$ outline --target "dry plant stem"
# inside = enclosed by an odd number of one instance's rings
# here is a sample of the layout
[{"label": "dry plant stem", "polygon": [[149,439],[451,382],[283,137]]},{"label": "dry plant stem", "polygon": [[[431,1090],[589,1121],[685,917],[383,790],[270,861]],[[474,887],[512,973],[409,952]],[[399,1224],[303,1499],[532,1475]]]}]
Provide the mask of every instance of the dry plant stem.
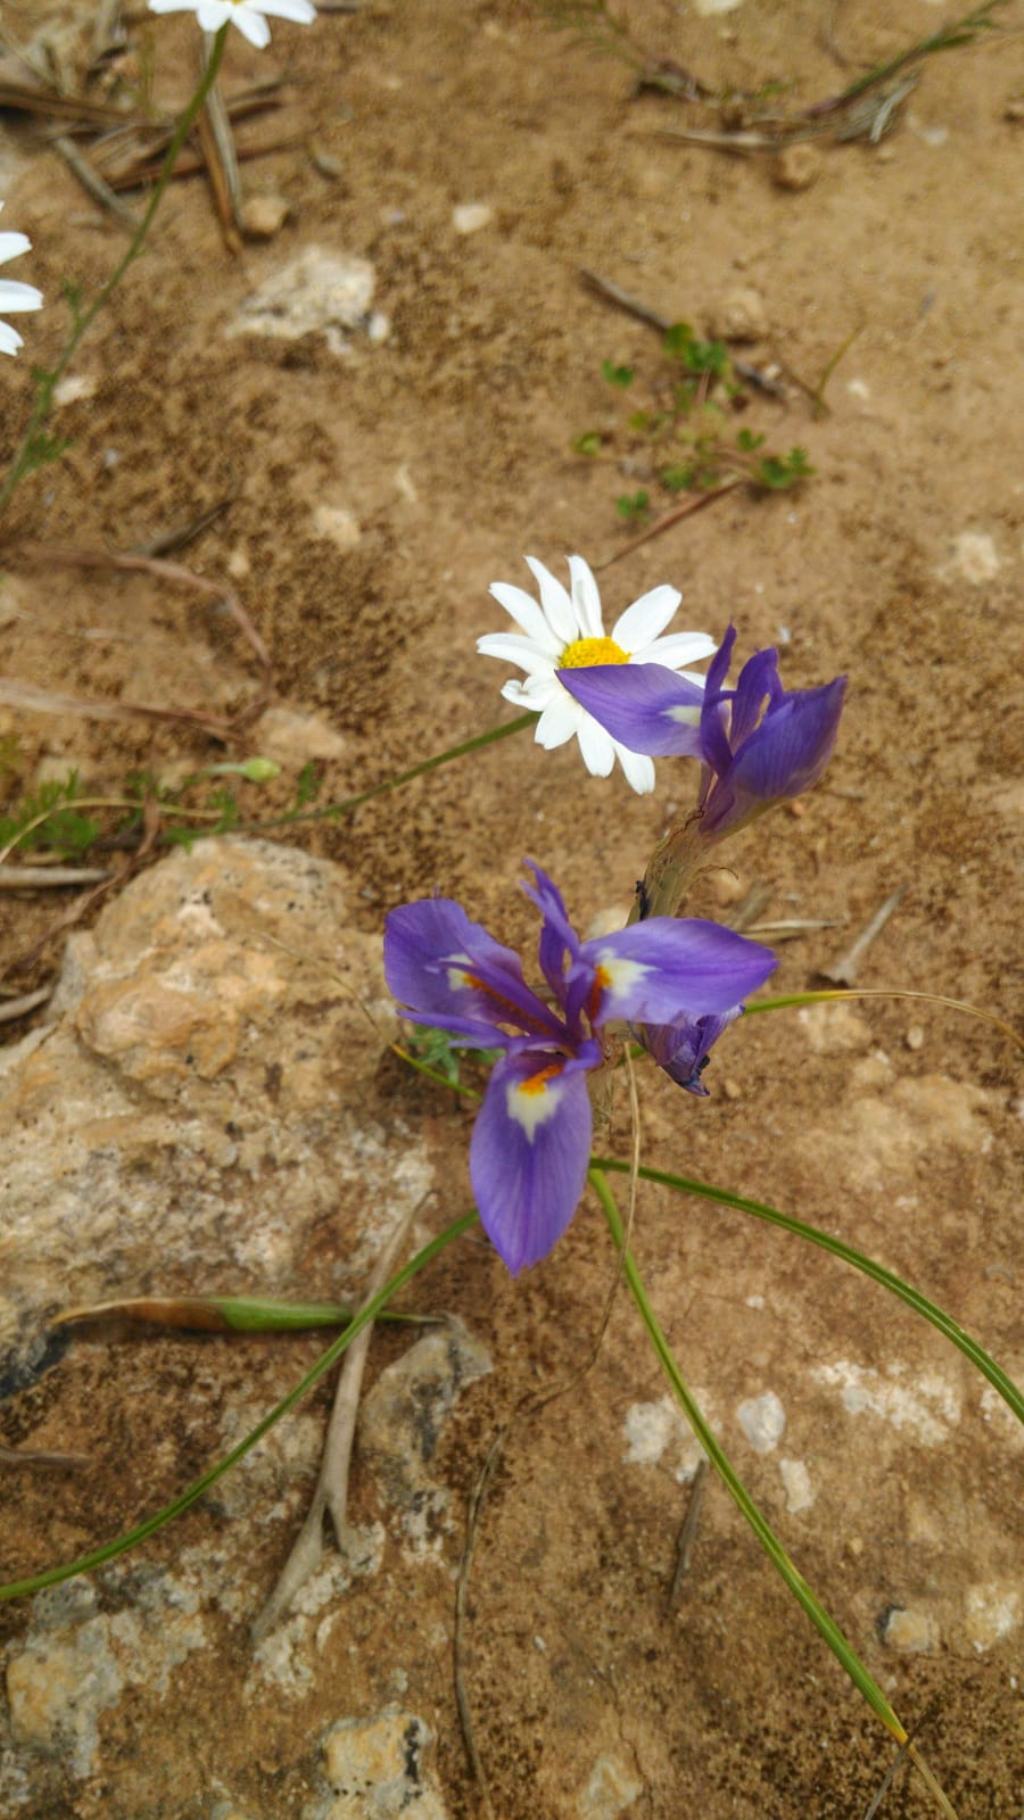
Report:
[{"label": "dry plant stem", "polygon": [[108,870],[94,867],[70,867],[58,865],[26,865],[10,866],[0,863],[0,890],[34,890],[42,888],[69,887],[102,882],[110,876]]},{"label": "dry plant stem", "polygon": [[640,1162],[640,1126],[638,1093],[629,1043],[624,1046],[624,1060],[629,1088],[632,1138],[628,1209],[624,1240],[608,1290],[599,1326],[584,1364],[565,1381],[525,1394],[493,1438],[468,1500],[466,1535],[456,1583],[455,1614],[452,1657],[454,1690],[461,1731],[471,1774],[477,1784],[487,1820],[493,1820],[494,1812],[485,1769],[476,1740],[465,1675],[465,1636],[469,1582],[483,1504],[492,1479],[509,1436],[519,1419],[540,1413],[550,1403],[578,1387],[595,1367],[607,1332],[615,1296],[622,1279],[624,1259],[635,1218]]},{"label": "dry plant stem", "polygon": [[160,709],[149,705],[122,701],[115,703],[89,700],[41,688],[12,677],[0,676],[0,704],[31,713],[80,716],[87,719],[106,721],[140,718],[163,724],[188,724],[199,728],[226,745],[246,722],[244,715],[234,722],[193,710]]},{"label": "dry plant stem", "polygon": [[52,143],[91,198],[110,213],[127,231],[134,232],[140,224],[133,210],[121,200],[79,150],[72,140],[65,135],[58,135]]},{"label": "dry plant stem", "polygon": [[[629,922],[660,915],[675,916],[687,892],[705,865],[707,856],[699,833],[700,815],[696,810],[685,821],[669,830],[656,846],[650,860]],[[754,915],[760,913],[761,904]]]},{"label": "dry plant stem", "polygon": [[669,1613],[677,1602],[681,1586],[689,1568],[705,1492],[708,1463],[706,1457],[702,1456],[697,1465],[685,1514],[677,1539],[677,1558],[666,1600],[666,1609]]},{"label": "dry plant stem", "polygon": [[[226,106],[216,83],[211,89],[197,122],[199,141],[209,174],[216,208],[221,224],[225,247],[235,255],[240,251],[239,214],[242,198],[237,158]],[[200,68],[204,73],[212,50],[212,34],[204,33]]]},{"label": "dry plant stem", "polygon": [[28,1015],[48,1001],[52,995],[53,987],[47,986],[21,996],[0,1002],[0,1024],[12,1022]]},{"label": "dry plant stem", "polygon": [[249,644],[263,669],[268,671],[272,665],[269,650],[234,590],[224,583],[198,575],[184,565],[151,554],[132,551],[118,552],[80,548],[69,545],[24,543],[16,546],[8,553],[6,561],[14,567],[19,560],[35,565],[93,569],[110,569],[120,572],[144,574],[193,591],[224,605]]},{"label": "dry plant stem", "polygon": [[[346,1353],[339,1376],[318,1479],[307,1516],[272,1593],[252,1625],[252,1638],[259,1643],[286,1614],[301,1587],[318,1569],[322,1560],[324,1519],[330,1517],[339,1551],[345,1553],[348,1528],[346,1513],[349,1473],[363,1373],[373,1329],[372,1321],[361,1330]],[[412,1223],[424,1204],[422,1199],[404,1215],[382,1251],[371,1276],[363,1306],[377,1294],[387,1280]]]},{"label": "dry plant stem", "polygon": [[222,60],[229,26],[225,24],[217,34],[206,72],[177,125],[151,198],[128,247],[112,274],[85,311],[77,318],[56,367],[38,384],[35,403],[25,432],[0,491],[0,514],[6,509],[19,485],[34,463],[37,439],[50,414],[55,388],[71,364],[83,338],[141,251],[172,174],[179,153],[215,81]]},{"label": "dry plant stem", "polygon": [[43,1450],[16,1450],[0,1445],[0,1467],[16,1467],[45,1468],[61,1470],[79,1470],[88,1464],[87,1456],[78,1454]]},{"label": "dry plant stem", "polygon": [[880,933],[901,902],[907,889],[907,885],[902,885],[887,897],[863,930],[846,951],[829,966],[821,970],[821,976],[839,986],[853,987],[860,964],[868,949]]},{"label": "dry plant stem", "polygon": [[634,551],[687,517],[710,505],[744,483],[744,476],[731,477],[716,487],[673,508],[636,536],[628,541],[609,557],[594,566],[597,572],[604,571]]}]

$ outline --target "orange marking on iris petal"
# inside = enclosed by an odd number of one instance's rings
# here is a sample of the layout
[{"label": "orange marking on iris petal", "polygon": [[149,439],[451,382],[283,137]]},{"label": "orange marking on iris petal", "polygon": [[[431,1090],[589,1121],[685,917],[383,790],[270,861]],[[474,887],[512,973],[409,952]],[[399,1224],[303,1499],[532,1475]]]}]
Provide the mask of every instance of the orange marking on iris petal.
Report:
[{"label": "orange marking on iris petal", "polygon": [[480,991],[496,1005],[504,1010],[507,1021],[539,1031],[545,1029],[542,1021],[519,1006],[510,998],[500,993],[486,982],[468,972],[463,972],[463,978],[467,985]]},{"label": "orange marking on iris petal", "polygon": [[594,1024],[599,1010],[604,991],[610,988],[613,982],[611,976],[603,966],[597,965],[593,982],[586,1006],[587,1015],[592,1025]]},{"label": "orange marking on iris petal", "polygon": [[517,1090],[522,1093],[532,1095],[538,1095],[547,1091],[547,1083],[562,1072],[564,1064],[557,1060],[520,1083]]}]

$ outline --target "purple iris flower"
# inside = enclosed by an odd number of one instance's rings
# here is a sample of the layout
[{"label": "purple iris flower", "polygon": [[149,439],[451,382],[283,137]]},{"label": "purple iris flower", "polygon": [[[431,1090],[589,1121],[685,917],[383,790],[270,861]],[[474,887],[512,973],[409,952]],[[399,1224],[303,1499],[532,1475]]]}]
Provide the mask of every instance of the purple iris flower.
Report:
[{"label": "purple iris flower", "polygon": [[738,1005],[721,1014],[707,1014],[696,1019],[686,1018],[669,1025],[640,1025],[635,1034],[657,1063],[676,1083],[697,1096],[708,1097],[708,1089],[703,1085],[702,1075],[710,1059],[710,1050],[723,1032],[740,1014],[744,1007]]},{"label": "purple iris flower", "polygon": [[504,1050],[490,1076],[470,1145],[470,1175],[484,1228],[512,1273],[547,1256],[571,1218],[583,1192],[590,1153],[592,1118],[586,1075],[606,1058],[598,1033],[612,1020],[657,1027],[696,1018],[720,1021],[765,980],[776,964],[771,951],[707,920],[654,917],[618,932],[583,942],[573,929],[558,889],[538,867],[532,866],[535,884],[524,888],[542,916],[538,958],[551,998],[543,1000],[526,984],[518,955],[496,941],[455,902],[438,898],[402,905],[387,917],[384,947],[387,984],[413,1021],[450,1031],[462,1046]]},{"label": "purple iris flower", "polygon": [[679,755],[700,757],[704,766],[699,802],[701,834],[713,839],[731,833],[779,801],[797,796],[817,783],[833,751],[846,687],[844,676],[813,690],[785,691],[779,676],[777,653],[771,648],[756,653],[742,668],[735,690],[724,688],[737,632],[731,626],[710,666],[704,688],[657,665],[600,666],[559,672],[561,683],[616,740],[636,752],[653,756]]}]

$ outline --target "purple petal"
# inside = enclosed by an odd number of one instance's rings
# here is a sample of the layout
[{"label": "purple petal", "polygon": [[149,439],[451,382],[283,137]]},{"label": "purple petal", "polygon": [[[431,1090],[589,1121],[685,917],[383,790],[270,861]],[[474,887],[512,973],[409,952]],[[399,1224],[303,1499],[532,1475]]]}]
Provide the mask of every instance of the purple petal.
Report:
[{"label": "purple petal", "polygon": [[779,705],[770,709],[761,725],[735,754],[730,781],[739,800],[754,798],[761,804],[799,795],[818,781],[834,749],[847,681],[843,676],[822,687],[786,694]]},{"label": "purple petal", "polygon": [[747,661],[740,672],[732,708],[729,738],[734,755],[758,725],[766,698],[773,707],[784,699],[784,692],[779,678],[777,654],[774,648],[767,648],[756,653]]},{"label": "purple petal", "polygon": [[565,969],[568,961],[575,958],[580,946],[579,938],[570,921],[561,895],[554,883],[536,863],[528,860],[526,864],[534,874],[535,886],[523,885],[524,892],[540,911],[543,920],[539,943],[539,960],[545,978],[561,1004],[565,1002]]},{"label": "purple petal", "polygon": [[612,738],[633,752],[654,757],[674,755],[700,756],[699,719],[705,691],[698,685],[658,664],[629,664],[558,670],[558,680]]},{"label": "purple petal", "polygon": [[569,1223],[583,1193],[590,1152],[592,1117],[585,1070],[601,1061],[599,1045],[589,1042],[572,1061],[533,1050],[498,1062],[492,1072],[474,1128],[470,1151],[470,1174],[484,1229],[513,1275],[547,1255]]},{"label": "purple petal", "polygon": [[765,947],[707,920],[653,917],[614,934],[583,944],[570,978],[588,977],[591,983],[585,1006],[595,1028],[611,1018],[656,1024],[674,1023],[684,1016],[728,1012],[765,981],[777,964],[774,954]]},{"label": "purple petal", "polygon": [[718,776],[724,775],[728,770],[732,757],[732,750],[726,730],[722,703],[730,697],[724,686],[726,681],[736,638],[736,628],[730,625],[716,654],[709,667],[700,722],[700,742],[701,756]]},{"label": "purple petal", "polygon": [[420,1022],[458,1031],[476,1041],[484,1027],[491,1031],[507,1023],[534,1031],[561,1034],[561,1024],[524,983],[519,957],[493,939],[481,925],[471,922],[461,905],[441,898],[405,904],[387,915],[384,943],[385,972],[392,995]]},{"label": "purple petal", "polygon": [[709,1052],[722,1033],[740,1014],[742,1008],[738,1006],[720,1015],[709,1014],[695,1020],[685,1019],[675,1024],[658,1026],[642,1025],[638,1032],[641,1040],[659,1066],[678,1084],[697,1096],[708,1097],[708,1091],[701,1078],[709,1059]]}]

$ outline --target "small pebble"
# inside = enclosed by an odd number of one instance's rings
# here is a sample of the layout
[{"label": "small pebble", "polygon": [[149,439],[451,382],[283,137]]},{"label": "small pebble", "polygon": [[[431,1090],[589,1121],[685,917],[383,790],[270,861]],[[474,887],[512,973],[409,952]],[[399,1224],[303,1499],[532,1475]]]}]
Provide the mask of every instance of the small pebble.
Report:
[{"label": "small pebble", "polygon": [[742,1096],[742,1090],[739,1084],[730,1077],[726,1077],[722,1083],[722,1090],[725,1098],[733,1102],[738,1101]]},{"label": "small pebble", "polygon": [[798,143],[784,147],[772,163],[771,175],[776,186],[787,191],[798,192],[808,189],[817,181],[823,167],[822,155],[811,145]]},{"label": "small pebble", "polygon": [[924,1029],[918,1025],[913,1025],[907,1030],[905,1040],[907,1049],[915,1052],[920,1050],[924,1043]]},{"label": "small pebble", "polygon": [[897,1607],[889,1611],[882,1634],[883,1642],[889,1647],[901,1653],[931,1653],[936,1648],[938,1641],[937,1625],[928,1614]]},{"label": "small pebble", "polygon": [[785,1431],[786,1425],[785,1411],[780,1399],[774,1392],[769,1391],[756,1398],[746,1400],[738,1406],[737,1417],[746,1439],[757,1453],[768,1453],[774,1450]]},{"label": "small pebble", "polygon": [[760,340],[768,333],[768,318],[764,301],[759,291],[750,286],[741,286],[727,292],[711,312],[709,324],[712,335],[726,341],[753,342]]},{"label": "small pebble", "polygon": [[287,220],[291,212],[291,206],[287,198],[277,192],[268,192],[247,197],[240,210],[240,225],[246,237],[257,240],[269,240],[275,237]]},{"label": "small pebble", "polygon": [[493,210],[490,205],[482,203],[468,203],[457,205],[452,211],[452,223],[457,233],[463,236],[471,235],[481,230],[490,224],[493,218]]},{"label": "small pebble", "polygon": [[1004,107],[1003,117],[1010,123],[1024,123],[1024,96],[1015,96],[1008,99]]}]

